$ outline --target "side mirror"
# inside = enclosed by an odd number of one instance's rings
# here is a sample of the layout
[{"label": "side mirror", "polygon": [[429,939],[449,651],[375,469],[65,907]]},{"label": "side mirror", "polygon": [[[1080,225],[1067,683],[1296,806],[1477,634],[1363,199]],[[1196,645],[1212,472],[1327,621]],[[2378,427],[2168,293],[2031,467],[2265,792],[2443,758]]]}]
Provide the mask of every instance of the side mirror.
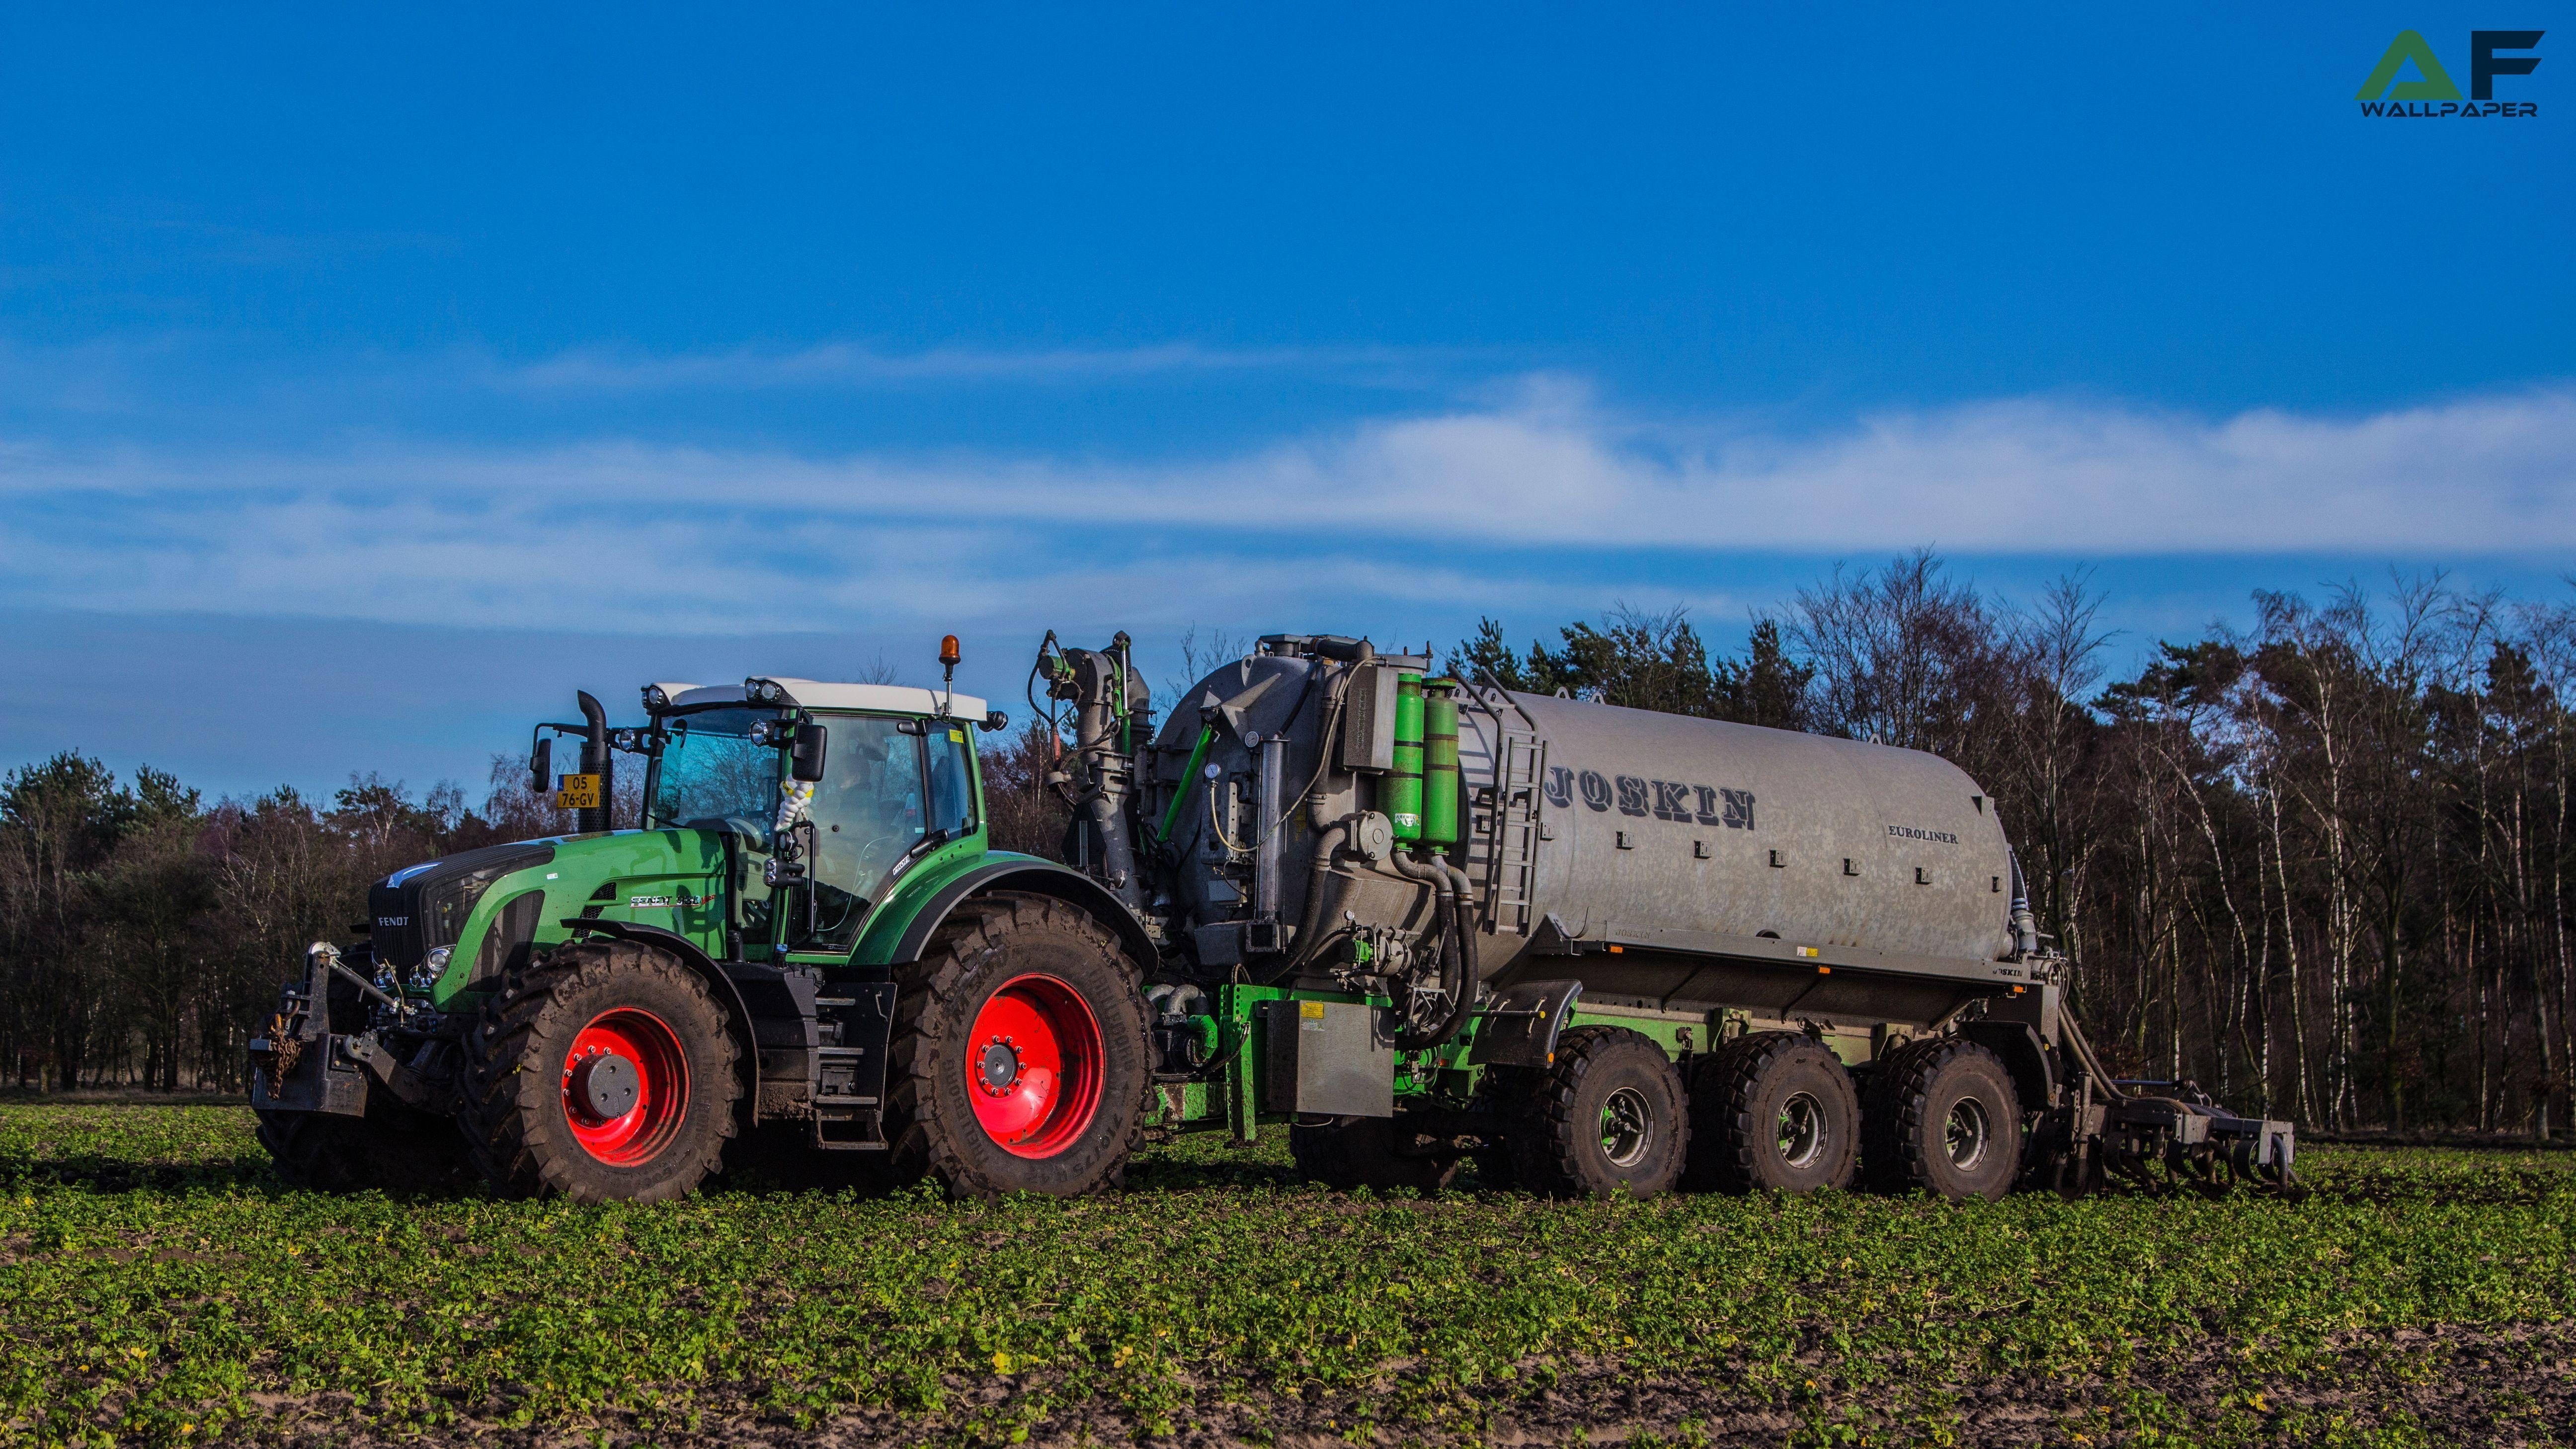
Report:
[{"label": "side mirror", "polygon": [[541,737],[534,742],[530,767],[533,791],[541,795],[547,793],[551,786],[551,739]]},{"label": "side mirror", "polygon": [[790,746],[791,778],[799,782],[809,783],[822,781],[825,773],[828,737],[826,728],[818,723],[807,722],[797,728]]}]

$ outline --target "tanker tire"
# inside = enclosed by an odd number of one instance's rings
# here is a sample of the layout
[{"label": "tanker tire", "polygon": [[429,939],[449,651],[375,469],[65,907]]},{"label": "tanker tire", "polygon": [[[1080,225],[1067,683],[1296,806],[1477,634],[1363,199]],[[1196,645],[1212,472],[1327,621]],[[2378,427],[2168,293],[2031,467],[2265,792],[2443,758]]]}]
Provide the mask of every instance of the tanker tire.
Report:
[{"label": "tanker tire", "polygon": [[[1848,1071],[1830,1051],[1803,1033],[1776,1031],[1751,1034],[1724,1044],[1697,1062],[1691,1096],[1696,1145],[1688,1182],[1691,1187],[1742,1194],[1767,1189],[1793,1193],[1850,1187],[1854,1177],[1860,1112]],[[1794,1107],[1799,1117],[1795,1132],[1789,1122]]]},{"label": "tanker tire", "polygon": [[[510,971],[485,1003],[467,1035],[463,1127],[476,1162],[496,1191],[510,1197],[560,1196],[580,1203],[665,1201],[694,1193],[718,1167],[736,1129],[739,1054],[724,1009],[697,975],[671,956],[634,942],[586,941],[557,947]],[[564,1099],[564,1069],[577,1037],[608,1012],[646,1012],[666,1027],[686,1068],[686,1093],[659,1149],[630,1165],[603,1161],[576,1137]]]},{"label": "tanker tire", "polygon": [[2013,1188],[2022,1165],[2020,1107],[2008,1070],[1989,1049],[1958,1037],[1918,1038],[1892,1051],[1876,1069],[1865,1114],[1864,1171],[1871,1188],[1896,1195],[1921,1189],[1954,1201],[1972,1198],[1999,1199]]},{"label": "tanker tire", "polygon": [[256,1136],[273,1158],[276,1175],[291,1188],[338,1193],[371,1190],[410,1195],[452,1194],[468,1188],[479,1178],[469,1155],[467,1144],[454,1122],[399,1107],[372,1104],[364,1118],[322,1113],[258,1111]]},{"label": "tanker tire", "polygon": [[1302,1179],[1345,1192],[1363,1187],[1380,1192],[1406,1188],[1426,1196],[1446,1188],[1457,1174],[1461,1159],[1456,1153],[1426,1154],[1408,1150],[1430,1140],[1417,1133],[1403,1131],[1401,1118],[1341,1117],[1327,1124],[1293,1124],[1289,1134],[1290,1152]]},{"label": "tanker tire", "polygon": [[[1584,1025],[1560,1033],[1551,1065],[1531,1084],[1516,1126],[1505,1133],[1517,1181],[1543,1195],[1567,1197],[1655,1196],[1676,1184],[1686,1160],[1690,1131],[1687,1097],[1675,1065],[1650,1038],[1623,1028]],[[1614,1147],[1609,1115],[1615,1103],[1623,1112],[1622,1129],[1638,1133],[1632,1146]]]},{"label": "tanker tire", "polygon": [[[917,963],[896,968],[898,989],[890,1052],[885,1130],[897,1181],[934,1177],[953,1198],[984,1198],[1016,1190],[1077,1197],[1121,1188],[1127,1163],[1143,1138],[1145,1100],[1152,1089],[1148,1018],[1135,966],[1103,924],[1073,905],[1044,896],[998,893],[969,900],[941,927]],[[967,1038],[985,1004],[1004,986],[1035,973],[1078,995],[1099,1027],[1102,1071],[1096,1111],[1076,1142],[1047,1157],[1020,1157],[995,1140],[978,1121],[966,1075]]]}]

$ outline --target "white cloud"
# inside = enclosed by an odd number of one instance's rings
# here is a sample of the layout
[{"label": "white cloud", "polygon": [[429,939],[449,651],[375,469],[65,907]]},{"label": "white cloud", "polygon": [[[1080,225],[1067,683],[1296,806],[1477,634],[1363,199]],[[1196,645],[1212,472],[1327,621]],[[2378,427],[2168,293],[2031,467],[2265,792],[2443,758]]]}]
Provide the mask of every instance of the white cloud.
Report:
[{"label": "white cloud", "polygon": [[1100,617],[1276,617],[1309,600],[1471,599],[1500,585],[1593,608],[1600,588],[1553,578],[1543,551],[1577,549],[1614,569],[1620,557],[1746,551],[1864,554],[1928,544],[1956,554],[2137,555],[2311,552],[2415,558],[2544,554],[2576,548],[2576,393],[2542,389],[2342,418],[2260,411],[2218,420],[2045,398],[1874,416],[1817,436],[1727,432],[1613,416],[1557,381],[1482,408],[1388,420],[1194,462],[1139,465],[1030,456],[810,456],[613,441],[554,447],[420,447],[326,454],[214,456],[134,448],[90,452],[0,441],[0,600],[25,605],[337,614],[384,619],[654,629],[865,627],[924,614],[1027,618],[1076,608]]},{"label": "white cloud", "polygon": [[1006,383],[1039,385],[1130,380],[1160,374],[1285,371],[1404,375],[1468,355],[1460,351],[1379,347],[1291,347],[1223,348],[1184,342],[1123,348],[1074,348],[1013,350],[946,347],[898,353],[844,343],[789,350],[738,349],[724,352],[654,355],[596,349],[574,350],[525,366],[491,368],[488,380],[508,390],[536,393],[631,393],[693,390],[723,392],[802,388],[869,388],[908,384]]}]

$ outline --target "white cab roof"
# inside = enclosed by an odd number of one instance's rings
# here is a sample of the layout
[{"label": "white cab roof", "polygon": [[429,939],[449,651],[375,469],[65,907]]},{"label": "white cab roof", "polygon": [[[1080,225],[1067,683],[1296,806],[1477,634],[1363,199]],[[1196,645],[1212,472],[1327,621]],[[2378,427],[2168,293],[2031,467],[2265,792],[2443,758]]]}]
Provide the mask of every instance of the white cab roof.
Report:
[{"label": "white cab roof", "polygon": [[[758,676],[782,687],[790,703],[814,710],[845,710],[930,715],[944,712],[960,719],[979,722],[989,713],[986,700],[976,697],[908,686],[824,682],[773,676]],[[675,707],[740,702],[745,698],[744,686],[663,686]]]}]

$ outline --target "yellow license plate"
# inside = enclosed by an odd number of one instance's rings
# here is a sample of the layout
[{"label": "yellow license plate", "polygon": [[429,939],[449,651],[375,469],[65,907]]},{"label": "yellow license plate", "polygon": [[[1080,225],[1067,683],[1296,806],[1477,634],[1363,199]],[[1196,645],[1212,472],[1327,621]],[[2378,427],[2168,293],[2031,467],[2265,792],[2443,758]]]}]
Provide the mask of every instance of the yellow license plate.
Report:
[{"label": "yellow license plate", "polygon": [[560,775],[554,804],[560,809],[597,809],[601,803],[601,777],[594,773]]}]

